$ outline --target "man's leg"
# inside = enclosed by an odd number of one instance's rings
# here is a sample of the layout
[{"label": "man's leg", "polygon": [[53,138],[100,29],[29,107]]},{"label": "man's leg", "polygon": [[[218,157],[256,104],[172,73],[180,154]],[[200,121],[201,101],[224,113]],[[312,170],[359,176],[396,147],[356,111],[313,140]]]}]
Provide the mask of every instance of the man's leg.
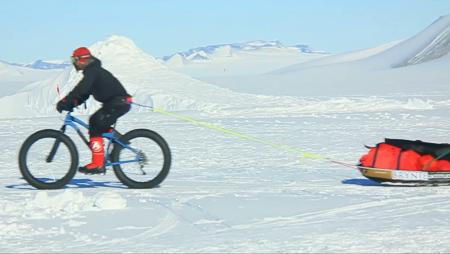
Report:
[{"label": "man's leg", "polygon": [[121,105],[113,105],[111,106],[105,105],[91,116],[89,121],[90,141],[90,146],[92,154],[92,162],[83,167],[78,170],[83,173],[98,174],[106,172],[104,164],[105,164],[104,145],[102,134],[116,122],[118,118],[128,112],[131,106],[127,104],[123,104]]},{"label": "man's leg", "polygon": [[92,154],[92,158],[91,162],[83,167],[79,167],[79,172],[87,174],[98,174],[105,173],[105,169],[104,165],[105,163],[104,146],[104,142],[102,137],[103,129],[103,124],[101,124],[101,120],[105,114],[105,109],[101,108],[90,117],[89,122],[89,126],[90,142],[89,146]]}]

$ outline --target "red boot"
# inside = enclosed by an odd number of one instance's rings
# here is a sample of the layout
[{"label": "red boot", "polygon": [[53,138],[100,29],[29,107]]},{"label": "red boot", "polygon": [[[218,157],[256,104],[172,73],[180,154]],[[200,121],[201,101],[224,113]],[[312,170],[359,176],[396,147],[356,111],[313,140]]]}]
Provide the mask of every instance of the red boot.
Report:
[{"label": "red boot", "polygon": [[83,167],[79,167],[79,172],[86,174],[104,174],[106,171],[104,164],[105,162],[105,155],[103,138],[101,137],[91,137],[90,142],[90,147],[92,154],[92,162]]}]

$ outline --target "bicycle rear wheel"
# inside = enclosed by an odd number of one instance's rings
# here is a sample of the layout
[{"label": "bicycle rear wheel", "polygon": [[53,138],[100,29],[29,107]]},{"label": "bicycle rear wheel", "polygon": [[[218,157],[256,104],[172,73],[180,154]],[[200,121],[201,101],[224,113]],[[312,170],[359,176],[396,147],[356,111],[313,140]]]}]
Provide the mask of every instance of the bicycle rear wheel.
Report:
[{"label": "bicycle rear wheel", "polygon": [[123,146],[116,143],[111,154],[111,160],[113,164],[114,171],[117,177],[122,183],[131,188],[136,188],[140,189],[147,188],[153,188],[159,185],[167,176],[169,172],[171,164],[171,153],[167,142],[156,132],[145,129],[137,129],[129,132],[122,136],[120,141],[129,145]]},{"label": "bicycle rear wheel", "polygon": [[26,139],[19,152],[19,165],[20,171],[24,179],[32,186],[39,189],[59,189],[63,187],[72,180],[77,171],[78,163],[78,153],[75,145],[71,139],[60,131],[48,129],[36,132]]}]

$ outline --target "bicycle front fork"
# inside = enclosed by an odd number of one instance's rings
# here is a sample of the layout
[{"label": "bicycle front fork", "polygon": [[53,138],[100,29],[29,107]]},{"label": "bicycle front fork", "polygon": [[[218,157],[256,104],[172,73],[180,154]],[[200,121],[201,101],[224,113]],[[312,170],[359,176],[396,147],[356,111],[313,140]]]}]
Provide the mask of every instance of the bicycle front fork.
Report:
[{"label": "bicycle front fork", "polygon": [[[51,163],[52,162],[57,151],[61,142],[59,139],[56,139],[48,156],[47,157],[46,161],[47,163]],[[66,125],[63,125],[60,130],[63,134],[64,133],[66,129]]]}]

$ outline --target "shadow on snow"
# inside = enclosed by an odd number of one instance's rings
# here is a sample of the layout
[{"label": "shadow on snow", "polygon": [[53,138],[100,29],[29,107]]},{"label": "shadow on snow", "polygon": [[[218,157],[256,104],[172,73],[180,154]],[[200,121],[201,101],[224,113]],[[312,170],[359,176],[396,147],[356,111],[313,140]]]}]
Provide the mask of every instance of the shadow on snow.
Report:
[{"label": "shadow on snow", "polygon": [[[65,186],[65,189],[70,188],[99,188],[103,187],[108,188],[112,188],[127,189],[127,187],[123,185],[123,184],[119,182],[101,181],[94,181],[91,179],[73,179],[70,183]],[[35,190],[37,189],[33,187],[27,183],[23,183],[19,184],[15,184],[7,185],[6,188],[16,189],[27,190]]]},{"label": "shadow on snow", "polygon": [[368,179],[347,179],[349,180],[344,180],[343,179],[342,184],[356,185],[364,186],[383,187],[432,187],[449,186],[449,184],[447,183],[422,183],[424,184],[416,183],[391,183],[387,182],[381,183]]},{"label": "shadow on snow", "polygon": [[341,181],[343,182],[341,183],[345,184],[354,185],[367,186],[384,186],[384,185],[375,181],[368,179],[349,179]]}]

